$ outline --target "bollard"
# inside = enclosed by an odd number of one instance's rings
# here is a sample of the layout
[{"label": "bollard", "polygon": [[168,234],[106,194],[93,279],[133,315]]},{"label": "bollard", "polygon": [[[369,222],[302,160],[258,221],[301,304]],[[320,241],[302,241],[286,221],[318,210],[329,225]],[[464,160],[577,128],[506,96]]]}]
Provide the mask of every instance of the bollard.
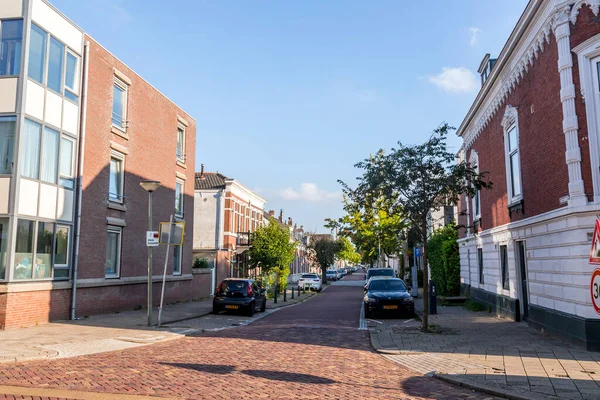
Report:
[{"label": "bollard", "polygon": [[283,301],[286,302],[287,302],[287,287],[285,287],[283,293]]},{"label": "bollard", "polygon": [[295,289],[292,285],[292,294],[291,292],[292,296],[291,294],[291,299],[294,299],[294,293]]},{"label": "bollard", "polygon": [[297,293],[299,297],[301,294],[301,292],[300,294],[301,289],[299,285],[297,288]]},{"label": "bollard", "polygon": [[274,289],[274,304],[277,304],[278,300],[278,294],[277,289]]}]

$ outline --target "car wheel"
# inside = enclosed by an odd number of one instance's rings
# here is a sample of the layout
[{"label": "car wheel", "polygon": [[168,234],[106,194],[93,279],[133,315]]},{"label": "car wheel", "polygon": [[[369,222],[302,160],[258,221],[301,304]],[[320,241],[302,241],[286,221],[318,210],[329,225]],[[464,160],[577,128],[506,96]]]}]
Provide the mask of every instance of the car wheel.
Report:
[{"label": "car wheel", "polygon": [[255,307],[255,303],[251,303],[250,306],[249,306],[246,314],[248,315],[246,316],[252,317],[254,315]]},{"label": "car wheel", "polygon": [[213,306],[212,313],[213,314],[217,314],[221,311],[220,310],[217,306]]},{"label": "car wheel", "polygon": [[262,304],[260,310],[260,312],[265,312],[266,308],[266,299],[265,299]]}]

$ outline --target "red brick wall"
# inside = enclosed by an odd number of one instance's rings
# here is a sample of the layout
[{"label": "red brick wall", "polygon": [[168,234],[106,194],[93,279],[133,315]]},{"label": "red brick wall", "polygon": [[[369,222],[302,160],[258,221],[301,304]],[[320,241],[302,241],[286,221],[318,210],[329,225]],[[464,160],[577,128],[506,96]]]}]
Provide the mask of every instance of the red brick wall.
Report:
[{"label": "red brick wall", "polygon": [[[487,171],[494,187],[489,190],[483,190],[481,194],[481,229],[487,229],[537,215],[560,207],[559,198],[568,194],[568,176],[565,158],[565,139],[562,129],[562,106],[560,100],[560,81],[557,66],[558,55],[556,41],[552,35],[550,43],[508,97],[472,145],[467,154],[468,161],[471,149],[475,149],[478,154],[480,171]],[[518,211],[509,216],[507,207],[508,203],[503,128],[501,124],[507,104],[518,108],[518,113],[521,171],[524,206],[524,212]]]},{"label": "red brick wall", "polygon": [[3,296],[6,303],[6,311],[4,320],[0,314],[0,329],[7,329],[31,326],[46,323],[53,320],[68,319],[70,307],[71,291],[67,290],[39,291],[8,293]]}]

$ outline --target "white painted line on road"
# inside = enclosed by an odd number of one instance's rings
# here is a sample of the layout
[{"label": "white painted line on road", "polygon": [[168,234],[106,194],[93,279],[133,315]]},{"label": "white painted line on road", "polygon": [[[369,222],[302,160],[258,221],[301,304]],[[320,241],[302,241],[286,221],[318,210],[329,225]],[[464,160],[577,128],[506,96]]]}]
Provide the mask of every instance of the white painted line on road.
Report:
[{"label": "white painted line on road", "polygon": [[410,319],[406,321],[404,321],[405,324],[410,322],[414,320],[414,318],[412,319]]},{"label": "white painted line on road", "polygon": [[383,322],[371,319],[367,319],[367,321],[374,322],[381,324],[383,324]]},{"label": "white painted line on road", "polygon": [[359,322],[359,326],[358,330],[368,330],[368,326],[367,321],[365,318],[364,311],[364,306],[361,305],[361,308]]}]

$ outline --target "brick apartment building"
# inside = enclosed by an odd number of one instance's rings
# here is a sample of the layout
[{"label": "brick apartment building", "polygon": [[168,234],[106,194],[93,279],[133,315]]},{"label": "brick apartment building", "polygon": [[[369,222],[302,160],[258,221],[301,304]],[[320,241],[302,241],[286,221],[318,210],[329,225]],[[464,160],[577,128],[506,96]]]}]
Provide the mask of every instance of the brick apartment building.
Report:
[{"label": "brick apartment building", "polygon": [[[154,193],[154,222],[167,221],[171,212],[187,223],[190,235],[193,218],[193,186],[185,178],[194,170],[195,124],[193,119],[85,34],[45,0],[2,0],[0,8],[0,241],[0,329],[25,326],[69,317],[73,302],[74,270],[78,270],[76,305],[73,316],[126,309],[146,302],[146,240],[148,195],[138,184],[143,179],[160,180],[163,186]],[[171,255],[166,299],[192,298],[194,287],[191,272],[191,240]],[[159,247],[154,253],[156,261],[164,257],[164,249]],[[155,262],[154,274],[158,280],[161,262]],[[160,285],[155,284],[156,295]]]},{"label": "brick apartment building", "polygon": [[600,42],[599,1],[531,0],[497,59],[484,58],[480,68],[482,87],[458,131],[463,140],[460,157],[482,171],[487,171],[494,187],[461,200],[459,224],[469,225],[459,240],[462,288],[478,301],[487,304],[498,314],[517,319],[524,319],[531,325],[585,346],[589,349],[600,350],[600,317],[593,309],[589,288],[593,266],[588,263],[592,232],[600,207],[600,98],[599,94]]},{"label": "brick apartment building", "polygon": [[218,281],[226,277],[237,277],[249,275],[247,250],[250,246],[250,234],[265,223],[264,214],[265,199],[252,191],[235,179],[226,176],[218,172],[205,172],[202,164],[201,172],[195,174],[193,247],[194,257],[207,259],[213,269],[211,293]]}]

